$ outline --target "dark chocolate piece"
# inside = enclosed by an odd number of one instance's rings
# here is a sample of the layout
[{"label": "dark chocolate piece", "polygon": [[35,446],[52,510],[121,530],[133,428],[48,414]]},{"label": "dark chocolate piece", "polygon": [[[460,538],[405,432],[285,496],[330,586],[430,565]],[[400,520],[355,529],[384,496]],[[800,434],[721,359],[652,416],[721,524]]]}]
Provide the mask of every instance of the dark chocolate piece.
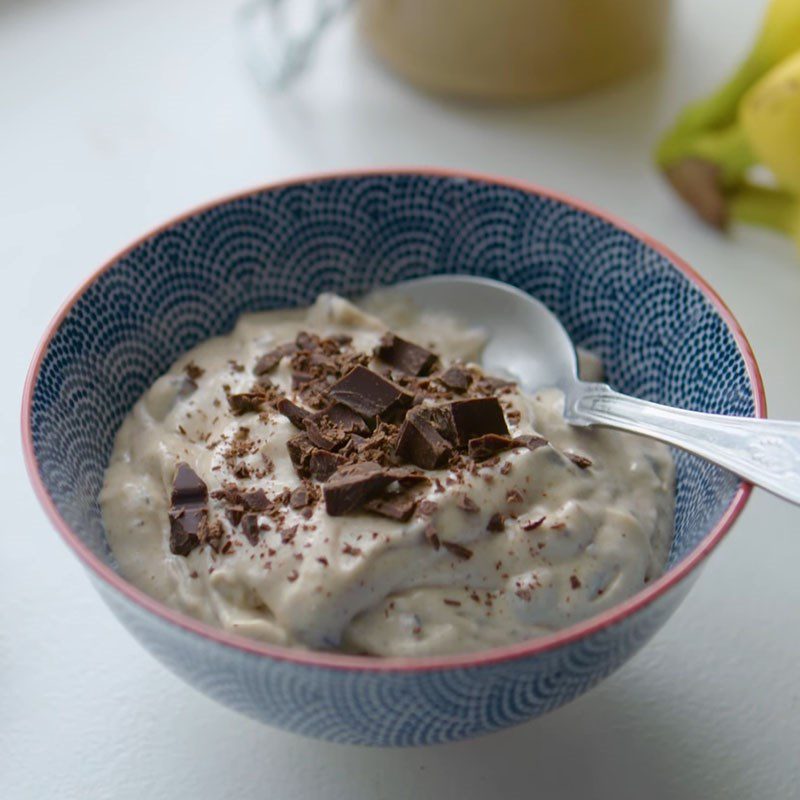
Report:
[{"label": "dark chocolate piece", "polygon": [[439,381],[453,391],[460,393],[465,392],[469,387],[472,381],[472,377],[468,371],[456,366],[452,366],[437,376]]},{"label": "dark chocolate piece", "polygon": [[260,534],[257,514],[253,513],[248,513],[243,516],[241,524],[242,531],[245,536],[251,545],[255,546],[259,540]]},{"label": "dark chocolate piece", "polygon": [[346,440],[347,434],[340,430],[333,428],[323,431],[317,423],[312,418],[307,418],[304,422],[304,426],[309,439],[313,445],[323,450],[333,451],[339,448]]},{"label": "dark chocolate piece", "polygon": [[505,527],[505,518],[503,514],[497,512],[492,514],[487,523],[487,531],[496,533],[497,532],[502,532]]},{"label": "dark chocolate piece", "polygon": [[205,525],[207,510],[203,505],[193,507],[182,507],[170,510],[169,514],[170,522],[170,549],[172,553],[185,557],[200,545],[202,532]]},{"label": "dark chocolate piece", "polygon": [[331,386],[328,392],[330,397],[348,407],[367,420],[373,420],[377,417],[387,417],[400,412],[411,405],[413,397],[391,382],[386,380],[376,373],[362,366],[358,365],[337,382]]},{"label": "dark chocolate piece", "polygon": [[205,369],[200,367],[192,361],[185,365],[184,371],[188,378],[193,381],[196,381],[205,374]]},{"label": "dark chocolate piece", "polygon": [[496,434],[486,434],[468,441],[468,455],[473,459],[477,461],[485,460],[498,453],[515,447],[515,443],[513,439],[509,437]]},{"label": "dark chocolate piece", "polygon": [[340,467],[323,486],[323,490],[327,513],[332,516],[340,516],[357,510],[369,499],[384,489],[393,480],[377,462],[365,462],[357,464]]},{"label": "dark chocolate piece", "polygon": [[434,550],[439,550],[441,544],[436,527],[432,522],[429,522],[424,529],[423,533],[428,542],[433,546]]},{"label": "dark chocolate piece", "polygon": [[346,463],[345,458],[339,454],[315,448],[311,453],[308,462],[307,469],[309,477],[320,482],[325,482],[334,474],[339,467]]},{"label": "dark chocolate piece", "polygon": [[537,519],[525,521],[519,525],[525,531],[529,531],[534,530],[540,527],[544,522],[547,517],[543,516]]},{"label": "dark chocolate piece", "polygon": [[171,503],[172,507],[180,507],[192,505],[202,505],[206,503],[208,498],[207,486],[188,464],[181,461],[177,466],[172,488]]},{"label": "dark chocolate piece", "polygon": [[239,525],[244,514],[244,506],[236,504],[238,505],[227,506],[226,511],[226,515],[232,524],[235,526]]},{"label": "dark chocolate piece", "polygon": [[479,506],[468,496],[464,494],[460,494],[456,502],[456,505],[467,513],[479,513]]},{"label": "dark chocolate piece", "polygon": [[470,549],[458,543],[442,540],[441,544],[452,554],[463,560],[469,560],[473,555],[473,551]]},{"label": "dark chocolate piece", "polygon": [[461,400],[452,402],[450,408],[456,433],[458,446],[466,447],[470,440],[490,433],[508,436],[508,430],[501,405],[496,397],[486,397]]},{"label": "dark chocolate piece", "polygon": [[548,440],[539,436],[531,435],[522,435],[514,437],[515,446],[522,446],[526,447],[532,451],[549,444]]},{"label": "dark chocolate piece", "polygon": [[265,492],[260,488],[241,494],[241,502],[248,511],[264,511],[271,505]]},{"label": "dark chocolate piece", "polygon": [[305,430],[304,424],[304,420],[311,416],[311,412],[306,410],[284,397],[279,400],[276,404],[276,408],[278,412],[287,417],[292,424],[297,428],[301,430]]},{"label": "dark chocolate piece", "polygon": [[587,457],[575,453],[569,452],[565,452],[565,455],[577,466],[581,469],[586,469],[593,464],[592,460]]},{"label": "dark chocolate piece", "polygon": [[299,486],[292,491],[290,498],[290,506],[294,509],[300,509],[310,505],[313,501],[312,494],[306,486]]},{"label": "dark chocolate piece", "polygon": [[308,467],[311,456],[315,449],[316,449],[306,433],[302,433],[294,436],[287,440],[287,446],[291,460],[298,474],[302,477],[308,477]]},{"label": "dark chocolate piece", "polygon": [[411,410],[407,415],[400,429],[395,448],[398,456],[424,469],[432,470],[444,467],[448,462],[452,454],[452,448],[449,442],[440,434],[420,407]]},{"label": "dark chocolate piece", "polygon": [[259,392],[244,392],[246,393],[231,394],[227,396],[228,403],[231,411],[236,417],[247,413],[254,413],[260,411],[266,399],[266,394]]},{"label": "dark chocolate piece", "polygon": [[410,375],[419,376],[427,375],[437,360],[437,356],[429,350],[399,337],[391,333],[387,333],[382,338],[379,346],[376,350],[376,356],[384,362]]},{"label": "dark chocolate piece", "polygon": [[335,403],[322,411],[314,414],[314,421],[320,424],[336,427],[348,433],[353,433],[365,436],[369,435],[370,429],[362,417],[342,403]]},{"label": "dark chocolate piece", "polygon": [[297,335],[295,342],[297,349],[304,351],[311,351],[317,349],[320,342],[319,337],[314,334],[311,334],[305,331],[301,331]]},{"label": "dark chocolate piece", "polygon": [[393,495],[384,495],[367,500],[363,505],[364,509],[388,518],[400,521],[407,521],[412,515],[417,503],[417,499],[409,492],[403,492]]}]

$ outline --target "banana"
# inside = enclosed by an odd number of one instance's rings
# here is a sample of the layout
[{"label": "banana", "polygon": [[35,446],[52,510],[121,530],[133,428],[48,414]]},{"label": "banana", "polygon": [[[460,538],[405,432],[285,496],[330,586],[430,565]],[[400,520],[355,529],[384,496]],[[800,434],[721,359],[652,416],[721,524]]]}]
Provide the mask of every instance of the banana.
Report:
[{"label": "banana", "polygon": [[695,141],[699,135],[722,131],[737,122],[739,102],[745,93],[773,67],[800,48],[800,0],[770,0],[760,32],[748,56],[731,78],[709,96],[688,106],[660,142],[656,151],[656,161],[662,169],[667,169],[685,157],[704,157],[694,151]]},{"label": "banana", "polygon": [[793,238],[800,252],[800,202],[794,194],[785,191],[748,185],[744,185],[730,196],[730,209],[731,217],[739,222],[766,227],[781,232]]},{"label": "banana", "polygon": [[781,187],[790,190],[800,197],[800,48],[795,53],[770,71],[744,96],[739,108],[739,123],[757,160],[770,169]]}]

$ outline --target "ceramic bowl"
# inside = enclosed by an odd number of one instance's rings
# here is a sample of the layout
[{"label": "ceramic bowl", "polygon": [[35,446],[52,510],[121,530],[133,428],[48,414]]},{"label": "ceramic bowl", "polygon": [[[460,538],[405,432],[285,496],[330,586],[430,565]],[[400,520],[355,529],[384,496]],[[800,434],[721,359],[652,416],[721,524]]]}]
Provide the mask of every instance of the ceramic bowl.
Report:
[{"label": "ceramic bowl", "polygon": [[541,638],[475,654],[414,659],[382,659],[285,649],[222,632],[158,603],[119,576],[104,536],[97,496],[118,425],[140,395],[180,354],[208,337],[228,331],[243,312],[311,303],[322,290],[354,296],[379,286],[434,273],[470,273],[506,281],[540,298],[558,315],[576,342],[601,355],[611,383],[624,392],[675,406],[733,415],[764,416],[764,391],[750,347],[730,312],[696,273],[662,246],[596,209],[533,186],[482,176],[423,170],[315,176],[261,188],[190,211],[140,239],[102,267],[68,299],[47,330],[31,364],[23,401],[23,445],[32,483],[53,524],[86,568],[101,596],[132,634],[169,668],[208,695],[249,716],[297,733],[341,742],[389,746],[427,744],[465,739],[526,721],[574,699],[617,669],[651,638],[685,597],[705,557],[719,543],[745,503],[750,489],[732,475],[697,458],[677,452],[677,505],[674,540],[665,574],[624,603],[582,623]]}]

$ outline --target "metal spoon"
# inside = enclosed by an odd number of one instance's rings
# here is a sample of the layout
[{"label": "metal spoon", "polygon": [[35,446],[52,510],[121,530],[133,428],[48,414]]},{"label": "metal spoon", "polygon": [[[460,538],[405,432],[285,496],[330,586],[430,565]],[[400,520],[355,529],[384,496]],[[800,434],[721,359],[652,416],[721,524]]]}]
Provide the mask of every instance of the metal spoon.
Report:
[{"label": "metal spoon", "polygon": [[800,423],[718,415],[672,408],[621,394],[605,384],[583,382],[578,377],[576,351],[566,331],[545,305],[522,291],[494,280],[467,276],[448,275],[419,279],[396,285],[387,291],[410,299],[419,310],[457,312],[458,316],[479,321],[489,337],[483,356],[483,366],[489,371],[506,371],[516,377],[523,388],[529,392],[546,387],[559,387],[565,394],[565,420],[576,426],[602,425],[651,437],[698,455],[787,500],[800,504]]}]

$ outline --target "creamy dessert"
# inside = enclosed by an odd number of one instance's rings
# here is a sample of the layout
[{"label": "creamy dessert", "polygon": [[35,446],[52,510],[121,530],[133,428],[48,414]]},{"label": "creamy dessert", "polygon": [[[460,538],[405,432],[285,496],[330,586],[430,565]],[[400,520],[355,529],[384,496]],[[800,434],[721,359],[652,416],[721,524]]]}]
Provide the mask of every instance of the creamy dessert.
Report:
[{"label": "creamy dessert", "polygon": [[245,315],[229,335],[209,340],[185,355],[145,393],[120,427],[100,498],[109,543],[124,577],[166,604],[224,629],[281,645],[383,656],[414,656],[463,652],[516,642],[578,622],[629,597],[663,571],[673,531],[674,471],[669,449],[659,443],[609,430],[572,428],[562,418],[563,396],[553,388],[527,396],[509,379],[484,374],[478,364],[484,336],[457,320],[418,314],[402,305],[368,300],[362,308],[334,295],[322,295],[312,308]]}]

